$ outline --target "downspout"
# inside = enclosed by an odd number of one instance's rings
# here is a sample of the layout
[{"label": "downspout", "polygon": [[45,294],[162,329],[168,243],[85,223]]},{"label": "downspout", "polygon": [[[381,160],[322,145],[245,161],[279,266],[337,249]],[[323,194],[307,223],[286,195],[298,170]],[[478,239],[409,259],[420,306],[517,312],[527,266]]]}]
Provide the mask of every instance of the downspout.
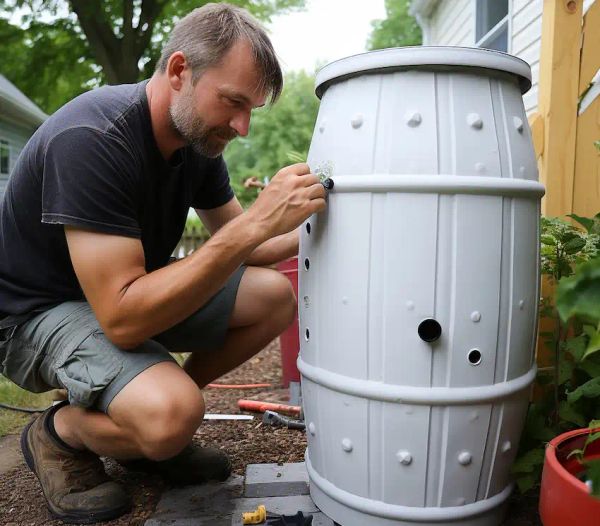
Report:
[{"label": "downspout", "polygon": [[422,32],[423,42],[423,46],[432,45],[431,38],[431,28],[430,19],[431,15],[439,3],[439,0],[411,0],[409,8],[409,14],[415,18]]},{"label": "downspout", "polygon": [[416,20],[422,31],[422,45],[426,46],[430,44],[430,26],[427,22],[428,19],[424,18],[422,14],[418,13],[414,15]]}]

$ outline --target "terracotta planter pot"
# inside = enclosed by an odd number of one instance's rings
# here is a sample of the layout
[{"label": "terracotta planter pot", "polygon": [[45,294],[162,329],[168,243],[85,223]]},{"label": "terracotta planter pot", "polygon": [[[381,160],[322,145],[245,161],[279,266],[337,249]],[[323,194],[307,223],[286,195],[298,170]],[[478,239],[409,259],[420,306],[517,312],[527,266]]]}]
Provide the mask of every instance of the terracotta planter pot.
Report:
[{"label": "terracotta planter pot", "polygon": [[[588,486],[576,477],[583,471],[584,467],[575,456],[567,458],[573,450],[582,448],[591,429],[580,429],[559,435],[551,441],[546,449],[540,495],[540,514],[544,526],[589,525],[598,524],[600,520],[600,499],[591,496]],[[585,456],[586,460],[600,459],[600,440],[588,445]]]}]

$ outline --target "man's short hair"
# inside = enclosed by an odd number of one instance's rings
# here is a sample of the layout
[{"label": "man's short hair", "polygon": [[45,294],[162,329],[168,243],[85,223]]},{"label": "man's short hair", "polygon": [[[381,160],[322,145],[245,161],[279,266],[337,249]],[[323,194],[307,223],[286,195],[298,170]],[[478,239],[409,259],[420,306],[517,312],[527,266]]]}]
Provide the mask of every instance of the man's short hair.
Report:
[{"label": "man's short hair", "polygon": [[261,84],[256,88],[270,94],[270,102],[274,103],[280,95],[283,84],[282,72],[273,47],[263,26],[244,9],[225,3],[209,3],[190,12],[176,24],[163,50],[156,66],[157,71],[164,73],[170,56],[177,51],[181,51],[190,65],[192,72],[192,81],[194,85],[206,69],[219,64],[226,53],[236,42],[243,39],[249,42],[253,51],[255,61],[261,73]]}]

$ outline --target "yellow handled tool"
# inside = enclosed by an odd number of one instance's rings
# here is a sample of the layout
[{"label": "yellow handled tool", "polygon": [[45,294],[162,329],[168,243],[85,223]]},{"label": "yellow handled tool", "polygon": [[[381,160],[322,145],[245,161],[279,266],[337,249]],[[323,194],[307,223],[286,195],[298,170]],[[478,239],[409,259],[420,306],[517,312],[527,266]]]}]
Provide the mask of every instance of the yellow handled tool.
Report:
[{"label": "yellow handled tool", "polygon": [[266,509],[264,505],[259,505],[255,511],[251,512],[244,512],[242,515],[242,521],[244,525],[251,525],[260,524],[267,520],[267,514]]}]

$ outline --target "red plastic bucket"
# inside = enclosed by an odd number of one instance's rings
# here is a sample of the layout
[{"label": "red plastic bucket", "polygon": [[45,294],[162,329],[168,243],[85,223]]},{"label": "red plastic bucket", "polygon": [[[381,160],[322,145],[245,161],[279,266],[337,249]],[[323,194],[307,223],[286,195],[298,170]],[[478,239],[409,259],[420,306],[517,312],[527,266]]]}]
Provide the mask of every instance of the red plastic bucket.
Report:
[{"label": "red plastic bucket", "polygon": [[[300,382],[300,374],[297,368],[297,361],[299,350],[299,332],[298,317],[296,313],[295,321],[279,336],[282,367],[283,384],[285,388],[289,387],[290,382]],[[293,287],[296,298],[298,295],[298,258],[294,257],[278,264],[277,269],[289,279]]]},{"label": "red plastic bucket", "polygon": [[[584,468],[574,456],[567,458],[571,451],[582,448],[590,429],[579,429],[559,435],[552,440],[546,448],[540,495],[540,515],[544,526],[579,526],[600,524],[600,499],[592,497],[586,484],[577,478],[578,473]],[[600,442],[596,441],[588,446],[586,450],[586,458],[590,460],[600,458]]]}]

